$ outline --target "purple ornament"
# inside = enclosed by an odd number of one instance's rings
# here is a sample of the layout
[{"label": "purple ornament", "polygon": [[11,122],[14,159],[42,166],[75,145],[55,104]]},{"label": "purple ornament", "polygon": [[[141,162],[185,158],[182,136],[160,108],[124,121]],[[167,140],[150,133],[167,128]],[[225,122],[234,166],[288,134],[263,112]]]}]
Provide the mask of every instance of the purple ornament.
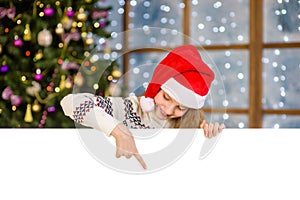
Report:
[{"label": "purple ornament", "polygon": [[9,100],[13,94],[13,91],[12,90],[9,86],[5,88],[2,93],[2,98],[5,100]]},{"label": "purple ornament", "polygon": [[100,28],[104,28],[106,25],[107,24],[103,21],[101,22],[100,23]]},{"label": "purple ornament", "polygon": [[10,100],[11,98],[11,104],[14,106],[20,106],[22,103],[22,98],[20,96],[16,95],[11,95]]},{"label": "purple ornament", "polygon": [[74,17],[75,12],[72,10],[67,10],[66,12],[66,16],[68,16],[70,18]]},{"label": "purple ornament", "polygon": [[0,69],[0,70],[2,73],[6,73],[9,69],[10,68],[6,65],[2,65]]},{"label": "purple ornament", "polygon": [[16,47],[21,47],[23,45],[23,41],[21,39],[17,39],[13,41],[15,42],[12,44]]},{"label": "purple ornament", "polygon": [[43,77],[42,74],[35,74],[34,79],[37,81],[41,81]]},{"label": "purple ornament", "polygon": [[50,17],[54,15],[54,9],[50,7],[46,7],[44,10],[44,13],[46,17]]},{"label": "purple ornament", "polygon": [[51,112],[55,112],[56,108],[53,106],[52,106],[47,109],[49,113]]}]

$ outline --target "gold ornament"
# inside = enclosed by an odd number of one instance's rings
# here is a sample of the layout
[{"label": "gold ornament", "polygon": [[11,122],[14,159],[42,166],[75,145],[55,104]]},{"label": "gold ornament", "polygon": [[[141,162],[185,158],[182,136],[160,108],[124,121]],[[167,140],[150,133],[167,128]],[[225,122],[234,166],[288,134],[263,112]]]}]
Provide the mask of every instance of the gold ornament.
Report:
[{"label": "gold ornament", "polygon": [[63,28],[62,23],[58,23],[56,29],[55,30],[56,34],[60,35],[64,33],[64,29]]},{"label": "gold ornament", "polygon": [[77,15],[77,19],[80,21],[86,21],[87,20],[87,16],[86,13],[85,13],[83,8],[80,8],[78,14]]},{"label": "gold ornament", "polygon": [[33,119],[31,109],[31,104],[27,104],[27,107],[24,119],[25,122],[29,122],[29,123],[33,121]]},{"label": "gold ornament", "polygon": [[65,88],[66,77],[67,76],[63,75],[62,74],[61,79],[59,86],[59,89],[62,90]]},{"label": "gold ornament", "polygon": [[73,85],[72,84],[72,83],[69,78],[65,81],[65,86],[67,89],[71,89]]},{"label": "gold ornament", "polygon": [[50,31],[46,29],[44,29],[38,33],[38,44],[41,46],[47,47],[51,45],[52,41],[53,40],[52,35]]},{"label": "gold ornament", "polygon": [[111,54],[111,50],[109,45],[107,43],[105,46],[104,53],[107,54]]},{"label": "gold ornament", "polygon": [[42,50],[38,50],[38,51],[35,56],[34,58],[37,60],[39,60],[43,58],[43,55]]},{"label": "gold ornament", "polygon": [[94,39],[92,37],[88,37],[85,41],[86,45],[93,45],[94,43]]},{"label": "gold ornament", "polygon": [[62,27],[67,30],[68,30],[72,27],[73,21],[72,19],[66,16],[63,16],[62,20],[61,21]]},{"label": "gold ornament", "polygon": [[32,111],[35,112],[40,112],[41,110],[41,105],[36,101],[38,100],[35,100],[32,106]]},{"label": "gold ornament", "polygon": [[85,0],[86,3],[91,3],[93,1],[91,0]]},{"label": "gold ornament", "polygon": [[84,82],[84,80],[82,76],[78,76],[78,74],[74,79],[74,83],[78,86],[82,86]]},{"label": "gold ornament", "polygon": [[112,75],[115,79],[119,79],[122,75],[122,72],[118,69],[115,67],[114,68],[111,74],[112,74]]},{"label": "gold ornament", "polygon": [[26,24],[25,27],[23,39],[25,41],[31,41],[31,34],[30,25],[28,24]]},{"label": "gold ornament", "polygon": [[3,49],[1,43],[0,46],[0,55],[2,53]]}]

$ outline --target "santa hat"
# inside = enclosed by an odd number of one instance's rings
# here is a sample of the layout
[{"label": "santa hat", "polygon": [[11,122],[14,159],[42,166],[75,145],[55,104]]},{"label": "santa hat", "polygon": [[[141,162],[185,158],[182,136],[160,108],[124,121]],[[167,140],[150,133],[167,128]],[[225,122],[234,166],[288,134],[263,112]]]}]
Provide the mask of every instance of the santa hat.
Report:
[{"label": "santa hat", "polygon": [[214,79],[214,74],[212,70],[204,63],[196,47],[189,45],[184,45],[174,49],[159,63],[154,72],[151,80],[145,92],[145,96],[141,98],[140,104],[144,112],[148,112],[153,111],[155,105],[153,100],[156,95],[161,89],[165,91],[169,96],[176,100],[180,104],[189,108],[199,109],[203,107],[205,99],[208,94],[211,83]]}]

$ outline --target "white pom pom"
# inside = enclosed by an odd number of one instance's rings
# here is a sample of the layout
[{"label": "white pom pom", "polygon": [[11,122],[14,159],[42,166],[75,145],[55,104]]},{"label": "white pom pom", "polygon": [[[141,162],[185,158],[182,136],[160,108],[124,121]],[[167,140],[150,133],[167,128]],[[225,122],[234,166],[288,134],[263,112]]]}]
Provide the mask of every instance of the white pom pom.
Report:
[{"label": "white pom pom", "polygon": [[152,98],[147,98],[143,96],[142,96],[140,100],[140,103],[141,107],[144,112],[149,112],[153,111],[155,106],[154,101]]}]

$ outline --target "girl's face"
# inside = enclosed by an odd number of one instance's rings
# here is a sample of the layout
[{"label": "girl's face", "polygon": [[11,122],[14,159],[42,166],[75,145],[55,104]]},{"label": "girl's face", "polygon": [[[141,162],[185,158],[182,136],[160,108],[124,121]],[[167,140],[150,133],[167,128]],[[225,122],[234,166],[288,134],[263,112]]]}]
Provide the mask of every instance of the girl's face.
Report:
[{"label": "girl's face", "polygon": [[160,90],[154,98],[155,106],[155,113],[159,119],[165,120],[169,118],[177,118],[182,116],[187,112],[188,108],[181,105],[167,94],[167,93],[162,90]]}]

